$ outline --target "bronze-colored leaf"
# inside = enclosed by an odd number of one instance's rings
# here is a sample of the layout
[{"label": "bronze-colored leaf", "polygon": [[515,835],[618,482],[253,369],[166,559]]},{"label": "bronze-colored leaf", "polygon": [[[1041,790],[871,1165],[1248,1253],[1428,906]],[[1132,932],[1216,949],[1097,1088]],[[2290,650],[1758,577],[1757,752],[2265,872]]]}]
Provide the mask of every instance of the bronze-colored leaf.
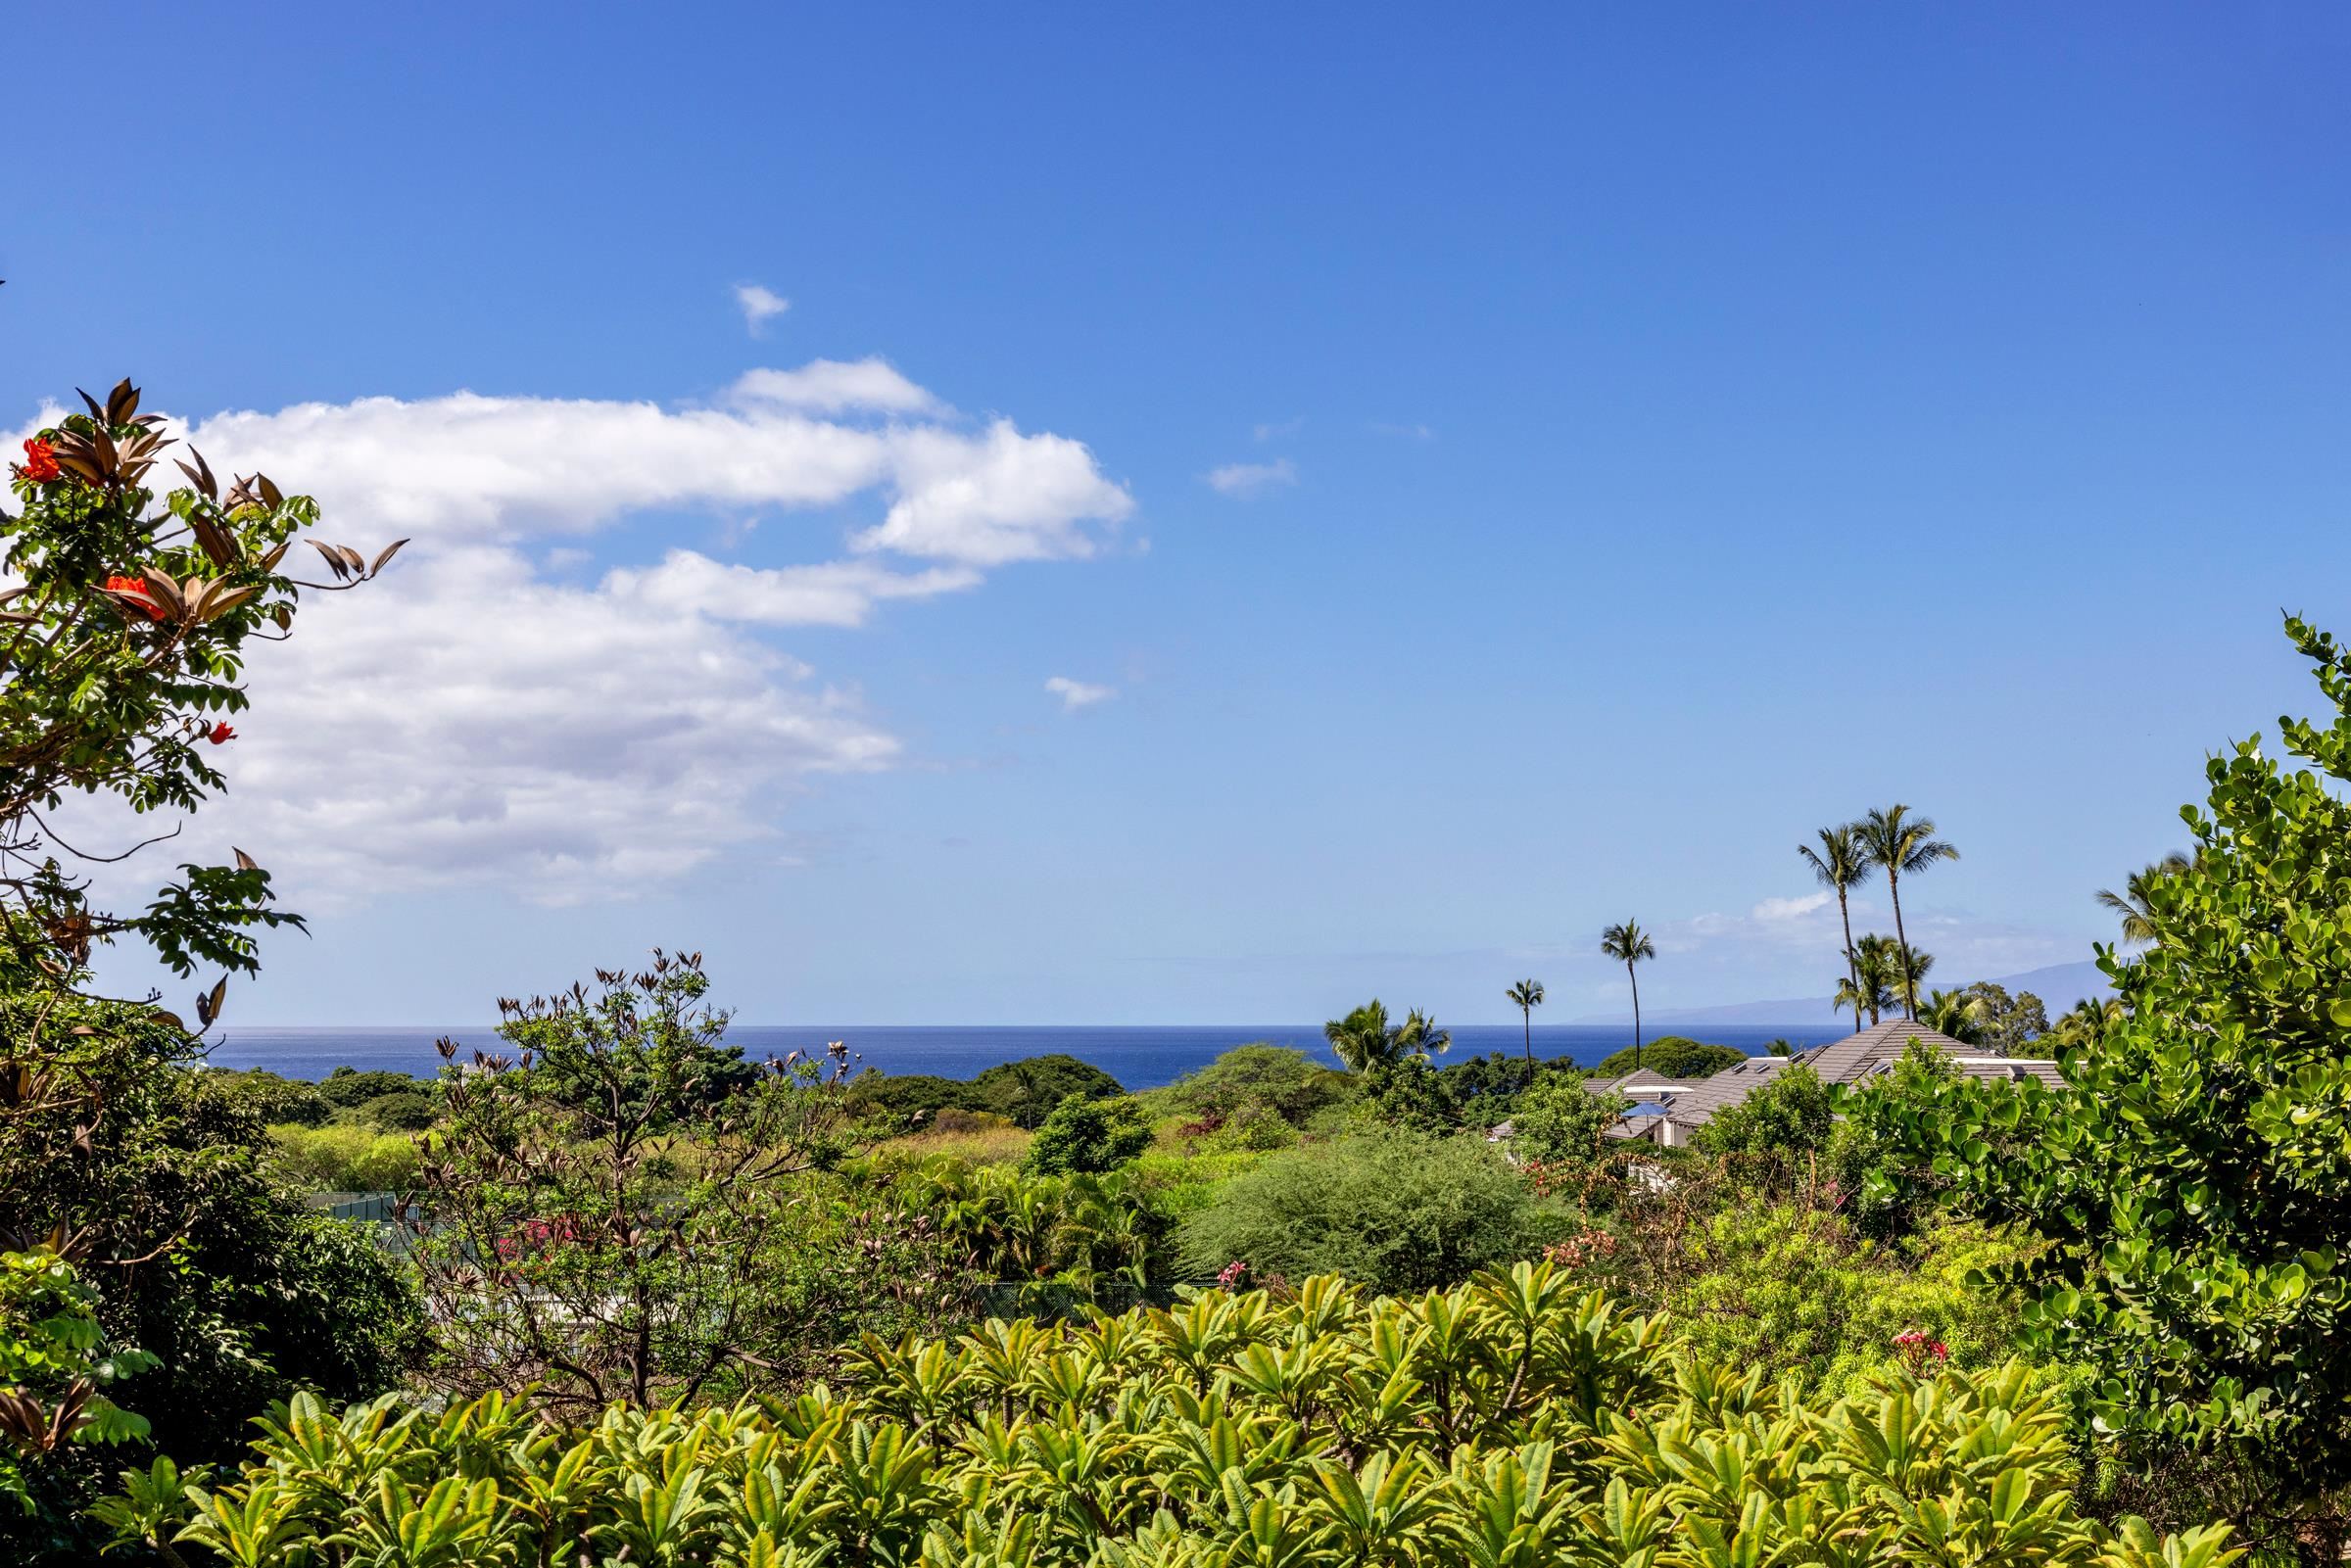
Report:
[{"label": "bronze-colored leaf", "polygon": [[77,387],[76,392],[84,403],[93,420],[103,422],[105,418],[105,410],[87,392]]},{"label": "bronze-colored leaf", "polygon": [[409,542],[406,537],[395,541],[381,551],[368,568],[369,577],[380,572],[406,544]]},{"label": "bronze-colored leaf", "polygon": [[232,847],[232,851],[239,869],[243,871],[257,871],[261,869],[251,856],[240,848]]},{"label": "bronze-colored leaf", "polygon": [[247,588],[216,594],[208,603],[200,619],[209,622],[238,607],[255,596],[256,590]]},{"label": "bronze-colored leaf", "polygon": [[348,576],[348,569],[340,552],[339,546],[331,546],[316,540],[309,540],[310,545],[323,555],[339,582]]},{"label": "bronze-colored leaf", "polygon": [[290,605],[280,603],[274,607],[271,616],[281,633],[290,631],[292,612]]},{"label": "bronze-colored leaf", "polygon": [[151,1015],[155,1021],[168,1025],[184,1034],[189,1032],[184,1022],[178,1015],[168,1010],[158,1009]]},{"label": "bronze-colored leaf", "polygon": [[216,1021],[221,1015],[224,1005],[225,992],[228,981],[225,974],[216,983],[211,992],[209,1000],[211,1017]]},{"label": "bronze-colored leaf", "polygon": [[348,569],[356,576],[364,576],[366,571],[365,559],[353,547],[341,546],[334,546],[341,555]]},{"label": "bronze-colored leaf", "polygon": [[110,394],[107,408],[107,419],[110,424],[119,426],[131,422],[136,413],[140,398],[140,391],[126,377],[120,381]]},{"label": "bronze-colored leaf", "polygon": [[268,552],[262,560],[262,570],[265,573],[273,573],[289,548],[291,541],[280,544]]},{"label": "bronze-colored leaf", "polygon": [[168,575],[150,565],[141,568],[141,575],[156,602],[166,609],[171,618],[180,619],[185,617],[186,605],[180,587]]},{"label": "bronze-colored leaf", "polygon": [[283,501],[283,497],[277,486],[265,475],[257,475],[255,481],[263,500],[268,506],[273,509],[281,505]]},{"label": "bronze-colored leaf", "polygon": [[[191,510],[187,520],[199,544],[218,567],[226,568],[234,564],[238,558],[234,541],[202,510]],[[187,468],[182,462],[179,467]]]}]

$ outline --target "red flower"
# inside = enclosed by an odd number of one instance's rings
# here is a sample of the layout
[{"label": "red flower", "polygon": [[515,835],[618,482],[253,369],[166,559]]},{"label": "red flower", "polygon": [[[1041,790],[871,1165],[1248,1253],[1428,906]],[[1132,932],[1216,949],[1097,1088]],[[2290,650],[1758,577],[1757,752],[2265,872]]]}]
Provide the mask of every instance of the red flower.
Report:
[{"label": "red flower", "polygon": [[154,599],[145,582],[140,578],[117,575],[108,577],[105,588],[112,593],[136,600],[139,606],[150,619],[159,621],[165,618],[166,612]]},{"label": "red flower", "polygon": [[44,441],[32,437],[23,443],[26,460],[19,470],[23,477],[33,482],[47,482],[57,480],[61,475],[61,469],[56,459],[54,448]]},{"label": "red flower", "polygon": [[210,743],[216,745],[234,737],[236,733],[232,727],[224,722],[218,722],[210,728],[205,736]]}]

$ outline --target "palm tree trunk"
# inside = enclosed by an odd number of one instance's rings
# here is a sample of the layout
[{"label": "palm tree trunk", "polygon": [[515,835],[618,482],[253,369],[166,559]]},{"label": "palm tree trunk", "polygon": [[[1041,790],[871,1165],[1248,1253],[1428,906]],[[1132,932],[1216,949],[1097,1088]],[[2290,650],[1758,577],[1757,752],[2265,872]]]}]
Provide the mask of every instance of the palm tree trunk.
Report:
[{"label": "palm tree trunk", "polygon": [[1531,1086],[1534,1074],[1534,1070],[1531,1052],[1531,1008],[1522,1006],[1522,1026],[1525,1032],[1525,1053],[1526,1069],[1524,1081]]},{"label": "palm tree trunk", "polygon": [[1900,964],[1905,1016],[1906,1020],[1915,1021],[1915,995],[1911,962],[1904,929],[1898,897],[1898,877],[1890,864],[1889,869],[1890,891],[1897,928],[1898,960]]},{"label": "palm tree trunk", "polygon": [[1640,1072],[1642,1065],[1642,1036],[1638,991],[1637,976],[1634,964],[1628,960],[1628,978],[1631,982],[1636,1030],[1636,1049],[1635,1071]]},{"label": "palm tree trunk", "polygon": [[[1845,953],[1848,966],[1848,976],[1855,992],[1859,991],[1856,955],[1851,935],[1847,890],[1841,885],[1837,888],[1845,938]],[[1856,1009],[1856,1022],[1858,1030],[1858,1009]]]}]

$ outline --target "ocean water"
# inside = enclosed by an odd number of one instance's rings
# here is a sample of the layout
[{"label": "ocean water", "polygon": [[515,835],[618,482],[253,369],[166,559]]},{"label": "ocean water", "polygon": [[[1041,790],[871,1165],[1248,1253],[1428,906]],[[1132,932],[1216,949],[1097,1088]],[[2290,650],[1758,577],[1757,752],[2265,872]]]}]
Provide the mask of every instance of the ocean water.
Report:
[{"label": "ocean water", "polygon": [[[1161,1086],[1194,1070],[1237,1044],[1262,1041],[1298,1047],[1333,1062],[1319,1024],[1276,1025],[1065,1026],[984,1026],[736,1025],[726,1036],[753,1058],[801,1051],[822,1054],[828,1041],[844,1041],[855,1065],[896,1073],[970,1078],[986,1068],[1027,1057],[1062,1052],[1104,1069],[1131,1091]],[[504,1050],[492,1025],[445,1027],[247,1027],[222,1029],[209,1057],[214,1066],[232,1069],[263,1068],[291,1078],[319,1079],[339,1066],[431,1076],[440,1065],[434,1042],[445,1035],[458,1042],[461,1061],[475,1049]],[[1535,1025],[1532,1044],[1537,1057],[1590,1065],[1634,1042],[1628,1025]],[[1850,1029],[1825,1025],[1712,1025],[1691,1031],[1698,1038],[1758,1054],[1782,1036],[1799,1048],[1844,1037]],[[1456,1063],[1498,1050],[1515,1058],[1523,1051],[1521,1028],[1515,1023],[1452,1026],[1453,1048],[1439,1063]],[[1664,1024],[1644,1030],[1648,1039],[1681,1031]]]}]

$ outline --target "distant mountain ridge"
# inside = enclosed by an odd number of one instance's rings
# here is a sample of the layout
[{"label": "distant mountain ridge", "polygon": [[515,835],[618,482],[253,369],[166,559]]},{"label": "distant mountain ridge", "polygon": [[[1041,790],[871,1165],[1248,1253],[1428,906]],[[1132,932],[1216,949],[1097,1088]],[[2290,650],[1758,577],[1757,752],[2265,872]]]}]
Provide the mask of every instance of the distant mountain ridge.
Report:
[{"label": "distant mountain ridge", "polygon": [[[1805,1024],[1833,1022],[1845,1016],[1828,996],[1740,1003],[1698,1008],[1643,1010],[1643,1022],[1657,1025],[1755,1024]],[[2114,992],[2094,962],[2085,961],[2043,968],[1991,979],[2012,993],[2029,990],[2040,998],[2052,1019],[2088,997],[2107,997]],[[1609,1023],[1630,1021],[1630,1010],[1621,1014],[1581,1018],[1579,1023]]]}]

